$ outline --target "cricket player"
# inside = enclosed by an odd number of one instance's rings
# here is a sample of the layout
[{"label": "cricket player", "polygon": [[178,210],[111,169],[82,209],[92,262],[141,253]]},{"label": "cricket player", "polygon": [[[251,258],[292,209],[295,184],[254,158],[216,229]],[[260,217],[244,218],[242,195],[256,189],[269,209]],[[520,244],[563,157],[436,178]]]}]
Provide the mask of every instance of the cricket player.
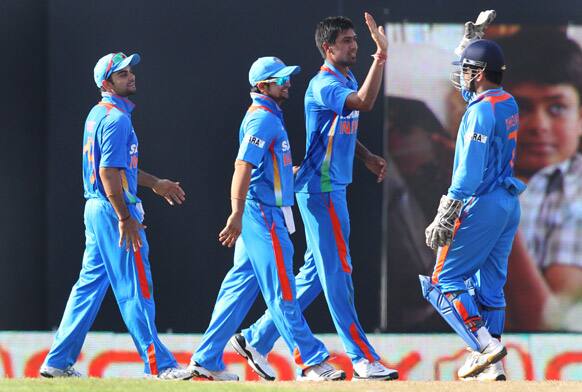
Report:
[{"label": "cricket player", "polygon": [[252,102],[240,126],[239,139],[240,144],[231,187],[231,200],[232,212],[219,236],[219,242],[228,247],[235,245],[234,264],[222,283],[209,326],[192,358],[188,369],[196,376],[219,381],[239,380],[237,376],[224,370],[223,351],[229,339],[236,350],[247,359],[251,367],[266,380],[274,380],[275,374],[265,359],[237,336],[233,336],[251,307],[260,291],[273,318],[274,325],[285,341],[298,366],[298,380],[315,381],[340,380],[345,378],[345,372],[337,370],[328,363],[329,354],[323,343],[314,337],[304,319],[296,297],[296,288],[293,273],[293,247],[289,234],[295,231],[291,208],[294,202],[293,183],[293,170],[290,145],[287,132],[285,128],[281,106],[289,97],[291,75],[300,72],[300,67],[286,65],[277,57],[262,57],[255,61],[249,71]]},{"label": "cricket player", "polygon": [[[384,66],[387,56],[387,40],[382,27],[378,27],[372,16],[366,12],[365,20],[377,48],[373,61],[363,86],[358,89],[358,84],[350,68],[355,64],[358,45],[353,23],[345,17],[328,17],[318,24],[315,35],[317,47],[325,61],[319,72],[311,81],[305,95],[305,109],[307,141],[305,158],[297,174],[295,188],[297,201],[305,227],[307,247],[304,264],[295,279],[298,299],[303,310],[323,291],[335,326],[354,368],[354,379],[390,380],[398,377],[397,371],[387,368],[381,364],[379,356],[369,342],[358,319],[354,305],[354,293],[352,279],[352,262],[349,250],[350,225],[346,197],[346,188],[351,183],[354,154],[361,156],[366,164],[378,177],[379,181],[383,179],[386,162],[381,158],[372,154],[357,142],[359,112],[372,110],[380,88]],[[265,315],[238,337],[263,356],[267,355],[279,336],[274,326],[273,315],[269,310]]]},{"label": "cricket player", "polygon": [[137,194],[137,185],[146,186],[165,199],[170,205],[181,204],[185,199],[185,193],[177,182],[159,178],[138,169],[138,137],[132,125],[131,115],[135,105],[127,98],[136,92],[135,76],[131,68],[141,60],[138,54],[127,56],[121,52],[107,54],[99,60],[94,69],[94,80],[103,98],[90,112],[85,123],[83,141],[83,173],[84,195],[86,199],[84,216],[86,244],[80,275],[72,290],[60,325],[51,348],[40,370],[40,374],[45,377],[79,377],[80,373],[73,368],[81,350],[85,338],[97,314],[104,296],[111,285],[124,321],[144,363],[146,376],[162,379],[188,379],[192,377],[190,372],[179,368],[173,356],[158,338],[155,322],[155,308],[152,278],[148,256],[149,250],[143,224],[144,212]]},{"label": "cricket player", "polygon": [[493,380],[505,380],[500,361],[508,352],[500,342],[504,327],[505,313],[504,287],[507,273],[508,258],[520,218],[519,194],[525,189],[525,185],[513,176],[513,171],[519,118],[517,104],[513,97],[501,87],[505,62],[501,48],[493,41],[478,39],[469,44],[463,51],[458,64],[461,68],[455,81],[468,105],[460,125],[456,143],[452,181],[447,194],[442,196],[436,217],[426,230],[426,244],[437,251],[437,261],[431,278],[420,276],[424,296],[472,349],[471,355],[457,373],[460,379],[478,378],[487,369]]}]

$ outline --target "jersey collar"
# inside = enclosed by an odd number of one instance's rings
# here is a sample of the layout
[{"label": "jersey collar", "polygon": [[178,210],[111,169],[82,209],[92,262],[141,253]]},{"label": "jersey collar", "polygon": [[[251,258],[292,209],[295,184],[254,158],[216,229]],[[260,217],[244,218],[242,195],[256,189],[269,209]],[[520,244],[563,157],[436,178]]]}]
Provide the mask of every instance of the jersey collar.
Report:
[{"label": "jersey collar", "polygon": [[501,87],[493,89],[489,89],[485,91],[474,97],[472,101],[470,102],[468,106],[470,106],[482,100],[486,97],[491,96],[497,96],[502,94],[505,93],[502,87]]},{"label": "jersey collar", "polygon": [[279,106],[274,99],[266,95],[258,93],[250,93],[254,105],[263,106],[267,108],[271,112],[277,116],[282,119],[282,110]]},{"label": "jersey collar", "polygon": [[128,99],[129,98],[122,97],[118,95],[105,92],[102,92],[102,102],[108,103],[113,105],[125,113],[130,113],[135,109],[135,104]]},{"label": "jersey collar", "polygon": [[353,81],[354,77],[351,71],[351,70],[348,69],[348,77],[345,76],[338,70],[329,62],[326,60],[320,69],[321,71],[332,75],[341,81],[345,84],[347,84]]}]

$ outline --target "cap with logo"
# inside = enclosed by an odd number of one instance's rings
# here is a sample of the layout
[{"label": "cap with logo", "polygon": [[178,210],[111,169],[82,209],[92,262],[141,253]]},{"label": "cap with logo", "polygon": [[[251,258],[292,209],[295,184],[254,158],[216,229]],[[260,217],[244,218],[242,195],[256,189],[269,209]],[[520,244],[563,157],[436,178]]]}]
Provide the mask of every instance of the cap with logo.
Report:
[{"label": "cap with logo", "polygon": [[249,82],[251,86],[256,86],[258,82],[274,78],[283,77],[299,73],[302,69],[298,66],[286,66],[283,61],[276,57],[268,56],[270,57],[262,57],[256,60],[252,65],[249,71]]},{"label": "cap with logo", "polygon": [[116,72],[130,65],[135,65],[139,63],[141,59],[140,55],[136,53],[128,56],[121,52],[107,54],[99,59],[94,68],[94,79],[98,88],[102,88],[103,81],[108,79],[112,73]]}]

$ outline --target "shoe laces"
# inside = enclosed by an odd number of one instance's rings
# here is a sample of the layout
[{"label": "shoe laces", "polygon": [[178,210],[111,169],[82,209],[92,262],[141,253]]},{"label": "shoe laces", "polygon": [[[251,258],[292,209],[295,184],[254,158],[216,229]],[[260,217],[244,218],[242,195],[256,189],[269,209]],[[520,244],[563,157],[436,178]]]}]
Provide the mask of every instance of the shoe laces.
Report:
[{"label": "shoe laces", "polygon": [[170,375],[179,369],[176,368],[167,368],[163,370],[158,374],[158,378],[165,378],[165,377]]},{"label": "shoe laces", "polygon": [[80,377],[81,375],[81,373],[79,372],[71,366],[66,367],[63,371],[67,376],[72,377]]},{"label": "shoe laces", "polygon": [[308,371],[312,371],[318,375],[325,375],[331,372],[333,372],[337,370],[327,362],[322,362],[322,363],[311,366],[308,370]]},{"label": "shoe laces", "polygon": [[369,362],[369,367],[370,367],[372,371],[379,371],[377,372],[385,371],[386,369],[384,365],[380,362],[379,361],[375,361],[373,362]]}]

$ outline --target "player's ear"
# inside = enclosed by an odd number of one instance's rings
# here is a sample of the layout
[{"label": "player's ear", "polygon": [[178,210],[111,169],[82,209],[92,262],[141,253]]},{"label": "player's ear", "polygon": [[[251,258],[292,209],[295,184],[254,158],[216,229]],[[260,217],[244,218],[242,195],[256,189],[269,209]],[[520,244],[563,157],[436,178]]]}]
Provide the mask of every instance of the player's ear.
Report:
[{"label": "player's ear", "polygon": [[111,82],[108,80],[104,80],[102,83],[102,88],[107,92],[111,92],[113,90],[113,86]]},{"label": "player's ear", "polygon": [[327,42],[323,42],[322,46],[324,53],[328,54],[328,50],[332,55],[333,53],[333,51],[330,44]]},{"label": "player's ear", "polygon": [[267,91],[268,91],[266,87],[266,83],[265,83],[262,82],[257,84],[257,89],[258,87],[259,92],[265,95],[266,95]]}]

